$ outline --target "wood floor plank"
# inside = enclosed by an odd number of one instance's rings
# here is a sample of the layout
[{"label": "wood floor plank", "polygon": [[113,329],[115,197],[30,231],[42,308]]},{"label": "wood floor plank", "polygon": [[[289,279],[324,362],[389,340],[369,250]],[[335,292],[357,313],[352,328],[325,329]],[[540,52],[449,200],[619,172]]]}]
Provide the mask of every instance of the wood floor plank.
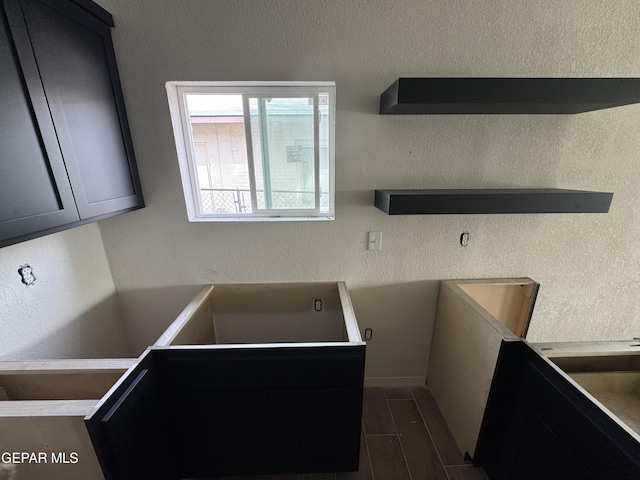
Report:
[{"label": "wood floor plank", "polygon": [[415,401],[411,400],[390,400],[389,404],[393,415],[406,461],[412,480],[449,480],[435,446],[423,421]]},{"label": "wood floor plank", "polygon": [[448,427],[427,387],[414,387],[412,389],[414,396],[441,458],[444,465],[463,465],[467,464],[463,456],[451,434]]},{"label": "wood floor plank", "polygon": [[373,480],[369,452],[364,433],[364,429],[361,429],[360,447],[359,464],[359,470],[355,472],[344,472],[336,473],[336,480]]},{"label": "wood floor plank", "polygon": [[413,399],[413,394],[410,387],[386,387],[384,388],[387,399]]},{"label": "wood floor plank", "polygon": [[363,398],[363,421],[366,435],[389,434],[395,434],[396,430],[388,405],[387,399],[383,388],[379,387],[373,387],[364,389]]},{"label": "wood floor plank", "polygon": [[487,480],[487,476],[481,468],[477,468],[470,465],[466,466],[449,466],[445,467],[445,468],[450,480]]},{"label": "wood floor plank", "polygon": [[373,477],[377,480],[411,480],[403,454],[401,446],[397,435],[376,435],[367,437],[368,446],[371,458]]}]

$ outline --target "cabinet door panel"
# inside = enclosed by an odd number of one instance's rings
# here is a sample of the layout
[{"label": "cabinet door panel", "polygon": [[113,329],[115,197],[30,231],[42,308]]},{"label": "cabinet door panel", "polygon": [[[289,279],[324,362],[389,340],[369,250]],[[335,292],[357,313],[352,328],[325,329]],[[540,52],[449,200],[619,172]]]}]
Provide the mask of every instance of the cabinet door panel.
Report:
[{"label": "cabinet door panel", "polygon": [[8,244],[7,240],[42,230],[73,222],[79,219],[74,200],[35,64],[24,25],[14,3],[5,3],[0,8],[0,118],[0,224],[0,245]]},{"label": "cabinet door panel", "polygon": [[178,476],[174,473],[172,451],[167,447],[173,436],[170,426],[171,419],[166,417],[161,388],[149,357],[145,357],[137,367],[127,374],[113,393],[104,399],[96,410],[84,419],[95,450],[103,470],[106,480],[137,480],[145,478],[157,480],[177,480]]},{"label": "cabinet door panel", "polygon": [[309,347],[215,349],[199,348],[156,350],[158,366],[162,371],[169,413],[174,422],[176,437],[181,440],[174,448],[182,448],[180,455],[185,461],[180,467],[182,476],[200,478],[230,475],[288,474],[308,472],[354,471],[358,469],[362,404],[362,389],[365,346],[307,346]]},{"label": "cabinet door panel", "polygon": [[23,10],[34,52],[57,132],[81,218],[88,218],[142,205],[136,170],[132,168],[133,156],[110,36],[110,27],[69,2],[51,2],[56,8],[41,0],[20,0]]}]

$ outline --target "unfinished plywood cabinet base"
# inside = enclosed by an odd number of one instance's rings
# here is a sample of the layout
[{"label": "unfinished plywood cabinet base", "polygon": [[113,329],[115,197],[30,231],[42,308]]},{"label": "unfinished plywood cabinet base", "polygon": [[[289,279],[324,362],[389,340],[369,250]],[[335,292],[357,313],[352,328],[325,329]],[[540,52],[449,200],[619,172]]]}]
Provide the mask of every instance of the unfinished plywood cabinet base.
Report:
[{"label": "unfinished plywood cabinet base", "polygon": [[343,282],[286,284],[241,284],[205,286],[178,316],[133,370],[126,375],[87,418],[87,424],[103,468],[111,478],[148,478],[172,480],[234,475],[285,474],[354,471],[358,469],[365,345],[361,338],[347,289]]},{"label": "unfinished plywood cabinet base", "polygon": [[[135,364],[135,359],[29,361],[21,362],[0,362],[0,391],[4,392],[4,399],[0,399],[0,451],[35,452],[47,461],[26,462],[14,466],[15,476],[7,478],[19,480],[35,479],[68,480],[104,479],[103,475],[84,423],[84,417],[90,413],[99,400],[126,371]],[[60,459],[61,452],[69,462],[54,463],[54,459]],[[70,455],[73,451],[79,461],[72,463]]]},{"label": "unfinished plywood cabinet base", "polygon": [[[153,335],[152,344],[138,358],[122,359],[47,360],[27,362],[0,362],[0,451],[58,453],[78,452],[79,463],[18,465],[15,480],[99,480],[136,479],[175,480],[218,476],[353,471],[358,469],[365,350],[346,285],[342,282],[310,283],[206,285],[128,294],[121,304],[131,306],[132,317],[145,317],[126,323],[136,334],[134,349]],[[167,316],[187,298],[185,307],[167,323]],[[169,324],[162,334],[157,332]]]},{"label": "unfinished plywood cabinet base", "polygon": [[538,291],[538,284],[529,278],[509,279],[442,281],[440,290],[427,378],[427,384],[462,454],[474,456],[489,393],[502,341],[517,341],[526,334]]}]

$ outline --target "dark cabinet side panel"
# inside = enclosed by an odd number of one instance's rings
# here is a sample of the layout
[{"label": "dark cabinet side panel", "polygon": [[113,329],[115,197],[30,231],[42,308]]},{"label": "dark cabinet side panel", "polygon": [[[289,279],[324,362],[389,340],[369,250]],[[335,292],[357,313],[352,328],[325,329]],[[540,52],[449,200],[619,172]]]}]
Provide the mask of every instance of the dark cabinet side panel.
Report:
[{"label": "dark cabinet side panel", "polygon": [[38,66],[69,174],[80,214],[83,219],[141,206],[142,198],[131,143],[108,26],[70,2],[54,2],[56,9],[43,0],[21,0],[22,7]]},{"label": "dark cabinet side panel", "polygon": [[79,219],[57,140],[28,40],[27,32],[15,3],[5,3],[0,8],[0,97],[0,245],[4,245],[6,240],[40,230],[70,223]]},{"label": "dark cabinet side panel", "polygon": [[505,439],[509,452],[507,456],[511,461],[506,467],[507,476],[512,479],[525,480],[555,479],[572,480],[576,479],[589,480],[597,480],[574,456],[571,451],[531,410],[525,402],[519,401],[516,406],[515,419],[510,435]]},{"label": "dark cabinet side panel", "polygon": [[616,423],[603,411],[524,342],[503,343],[487,406],[474,462],[483,467],[491,480],[515,480],[532,479],[559,480],[615,478],[619,480],[630,480],[640,478],[640,443]]}]

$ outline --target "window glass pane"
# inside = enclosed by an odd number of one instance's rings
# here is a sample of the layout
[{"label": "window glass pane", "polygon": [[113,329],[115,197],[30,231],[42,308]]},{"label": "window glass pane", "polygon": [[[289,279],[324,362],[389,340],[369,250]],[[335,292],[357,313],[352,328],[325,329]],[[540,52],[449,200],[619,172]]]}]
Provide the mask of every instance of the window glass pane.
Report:
[{"label": "window glass pane", "polygon": [[251,98],[249,102],[250,108],[253,157],[258,209],[316,209],[314,151],[314,97],[290,98]]},{"label": "window glass pane", "polygon": [[330,127],[329,116],[329,93],[321,93],[319,96],[319,111],[320,115],[319,132],[319,177],[320,199],[320,211],[326,213],[330,211],[330,167],[329,144]]},{"label": "window glass pane", "polygon": [[251,201],[242,99],[242,95],[206,94],[189,94],[186,98],[192,133],[195,161],[194,167],[196,172],[202,214],[226,214],[251,213]]}]

